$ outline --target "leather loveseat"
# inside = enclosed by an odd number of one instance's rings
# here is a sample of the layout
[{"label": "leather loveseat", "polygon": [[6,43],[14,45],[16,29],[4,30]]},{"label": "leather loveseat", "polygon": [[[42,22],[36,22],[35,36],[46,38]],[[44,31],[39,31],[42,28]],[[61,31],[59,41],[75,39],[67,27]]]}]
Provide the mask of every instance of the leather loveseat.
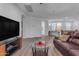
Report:
[{"label": "leather loveseat", "polygon": [[68,56],[79,56],[79,32],[74,32],[76,33],[71,34],[67,40],[68,41],[62,41],[59,39],[54,39],[53,44],[54,42],[54,46],[63,54],[61,55]]}]

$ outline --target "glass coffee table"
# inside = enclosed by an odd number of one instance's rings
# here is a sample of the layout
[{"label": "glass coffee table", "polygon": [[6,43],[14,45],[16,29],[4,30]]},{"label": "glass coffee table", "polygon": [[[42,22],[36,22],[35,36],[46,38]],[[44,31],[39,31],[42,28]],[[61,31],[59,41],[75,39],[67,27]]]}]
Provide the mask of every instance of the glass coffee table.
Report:
[{"label": "glass coffee table", "polygon": [[32,50],[33,56],[48,56],[48,51],[49,47],[47,42],[45,41],[38,41],[34,42],[32,46]]}]

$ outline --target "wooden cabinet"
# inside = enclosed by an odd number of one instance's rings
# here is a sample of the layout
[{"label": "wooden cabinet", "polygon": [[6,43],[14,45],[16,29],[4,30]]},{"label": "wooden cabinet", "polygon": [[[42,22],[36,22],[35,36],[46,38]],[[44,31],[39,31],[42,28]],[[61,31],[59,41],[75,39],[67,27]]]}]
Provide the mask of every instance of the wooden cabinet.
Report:
[{"label": "wooden cabinet", "polygon": [[[0,56],[6,56],[6,54],[8,54],[7,50],[8,46],[7,48],[7,43],[2,43],[4,44],[0,44]],[[12,42],[16,42],[17,48],[18,49],[20,49],[22,46],[22,38],[18,37],[20,38],[16,38],[18,39]]]},{"label": "wooden cabinet", "polygon": [[6,53],[6,48],[5,50],[6,44],[2,44],[4,45],[0,45],[0,56],[4,56]]}]

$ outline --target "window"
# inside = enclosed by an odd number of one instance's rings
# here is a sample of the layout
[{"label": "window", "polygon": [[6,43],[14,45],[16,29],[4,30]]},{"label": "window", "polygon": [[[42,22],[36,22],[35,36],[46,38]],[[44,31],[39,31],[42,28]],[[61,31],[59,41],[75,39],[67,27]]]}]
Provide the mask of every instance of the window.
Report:
[{"label": "window", "polygon": [[68,22],[66,24],[66,30],[71,30],[71,24],[72,23]]},{"label": "window", "polygon": [[52,23],[52,30],[55,31],[56,31],[56,26],[57,28],[56,23]]},{"label": "window", "polygon": [[58,21],[60,22],[56,21],[51,21],[49,24],[49,26],[52,31],[56,31],[67,30],[72,30],[73,24],[73,22],[71,21]]}]

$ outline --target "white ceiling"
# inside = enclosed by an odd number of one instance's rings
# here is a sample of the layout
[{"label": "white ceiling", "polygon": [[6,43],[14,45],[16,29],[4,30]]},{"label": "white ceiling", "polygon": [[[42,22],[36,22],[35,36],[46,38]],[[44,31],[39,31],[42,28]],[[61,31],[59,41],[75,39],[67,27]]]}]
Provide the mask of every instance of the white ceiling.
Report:
[{"label": "white ceiling", "polygon": [[[46,3],[42,4],[38,3],[17,3],[16,5],[27,15],[33,16],[34,17],[47,18],[55,18],[68,17],[72,17],[79,16],[79,4],[77,3]],[[28,12],[28,8],[27,10],[24,5],[30,5],[32,8],[32,12]]]}]

